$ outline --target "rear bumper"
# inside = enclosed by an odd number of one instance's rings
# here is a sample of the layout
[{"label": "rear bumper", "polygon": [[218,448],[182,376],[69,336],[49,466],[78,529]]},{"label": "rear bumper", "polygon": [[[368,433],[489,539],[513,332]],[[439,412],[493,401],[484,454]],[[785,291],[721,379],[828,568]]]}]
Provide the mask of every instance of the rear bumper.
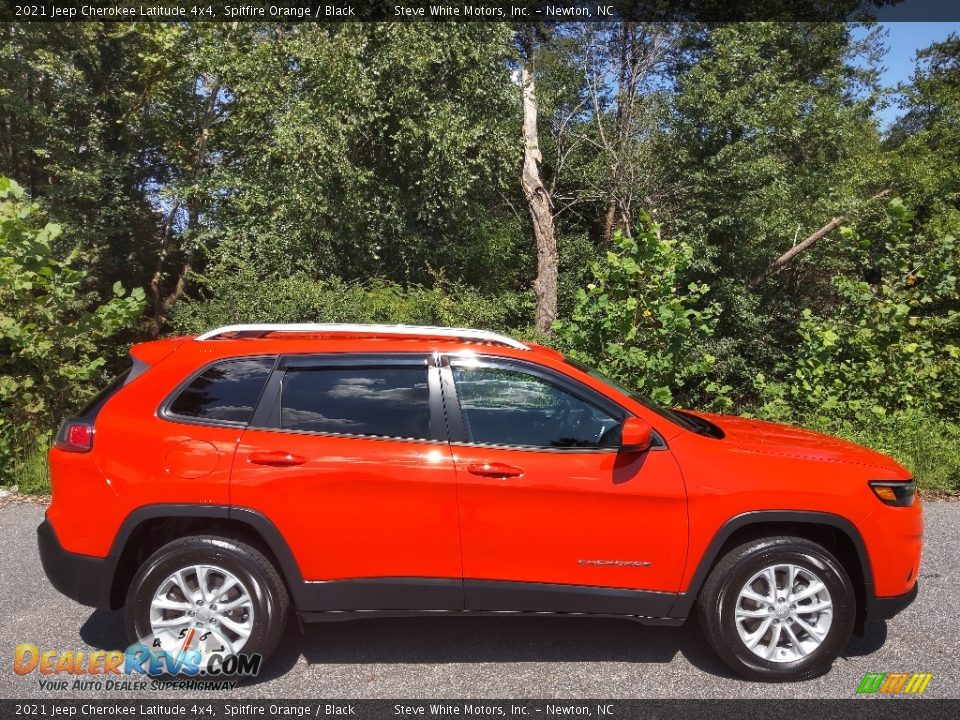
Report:
[{"label": "rear bumper", "polygon": [[892,618],[912,603],[918,594],[919,582],[917,581],[909,591],[901,595],[886,597],[877,597],[871,592],[867,594],[866,621],[872,621],[887,620]]},{"label": "rear bumper", "polygon": [[64,595],[83,605],[107,608],[111,607],[111,593],[116,566],[116,557],[100,558],[68,552],[63,549],[50,523],[45,519],[37,528],[38,545],[41,562],[45,573],[53,586]]}]

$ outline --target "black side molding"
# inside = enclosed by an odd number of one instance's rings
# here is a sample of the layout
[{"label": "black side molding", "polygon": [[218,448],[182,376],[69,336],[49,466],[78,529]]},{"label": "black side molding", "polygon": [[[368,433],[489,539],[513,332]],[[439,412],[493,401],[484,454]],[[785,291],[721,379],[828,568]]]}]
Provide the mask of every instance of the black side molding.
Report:
[{"label": "black side molding", "polygon": [[317,581],[305,581],[291,549],[275,525],[262,513],[248,508],[195,504],[158,504],[138,508],[124,520],[107,558],[95,558],[64,552],[47,521],[37,529],[43,566],[55,588],[86,605],[109,607],[111,590],[119,559],[135,528],[146,520],[158,518],[190,518],[237,521],[259,535],[272,553],[290,589],[295,604],[303,620],[329,620],[379,616],[392,617],[417,614],[472,613],[483,614],[537,613],[621,617],[651,624],[681,624],[693,608],[698,593],[723,544],[740,528],[759,523],[796,523],[822,525],[834,528],[849,538],[856,551],[863,572],[867,620],[891,618],[914,600],[918,587],[896,598],[878,598],[874,596],[872,572],[863,539],[851,521],[833,514],[807,511],[758,511],[745,513],[726,521],[708,546],[685,593],[654,592],[631,589],[474,579],[394,577]]},{"label": "black side molding", "polygon": [[42,566],[47,577],[53,586],[64,595],[81,604],[94,607],[109,607],[112,584],[117,562],[115,557],[100,558],[70,552],[63,549],[49,521],[45,519],[37,528],[38,547]]},{"label": "black side molding", "polygon": [[464,584],[465,608],[470,611],[571,613],[597,615],[637,616],[651,618],[664,618],[670,616],[670,610],[678,596],[674,593],[645,591],[640,590],[559,584],[465,579]]},{"label": "black side molding", "polygon": [[878,621],[891,619],[911,604],[917,596],[919,588],[918,580],[909,591],[901,595],[888,597],[877,597],[871,592],[867,594],[866,621]]},{"label": "black side molding", "polygon": [[701,558],[696,571],[686,592],[679,595],[669,614],[675,617],[686,617],[691,611],[707,575],[715,562],[722,547],[735,531],[751,525],[763,523],[793,523],[809,525],[823,525],[837,529],[849,538],[856,551],[864,578],[865,592],[868,604],[872,596],[873,580],[869,559],[863,539],[854,524],[846,518],[834,514],[814,511],[786,511],[782,510],[768,511],[764,510],[747,512],[730,519],[719,529]]},{"label": "black side molding", "polygon": [[291,550],[275,525],[261,513],[251,509],[209,504],[154,504],[140,507],[131,512],[124,520],[111,547],[110,555],[119,558],[136,528],[145,521],[160,518],[190,518],[216,520],[235,520],[247,525],[262,538],[277,561],[283,574],[287,581],[297,608],[310,601],[309,596],[305,594],[305,582]]}]

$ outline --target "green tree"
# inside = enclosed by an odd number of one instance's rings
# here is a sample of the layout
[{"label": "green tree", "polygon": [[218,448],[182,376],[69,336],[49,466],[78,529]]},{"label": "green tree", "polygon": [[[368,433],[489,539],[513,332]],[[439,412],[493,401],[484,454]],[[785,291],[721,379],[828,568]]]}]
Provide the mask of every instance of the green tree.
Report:
[{"label": "green tree", "polygon": [[922,218],[937,222],[939,218],[960,206],[960,38],[953,33],[947,40],[934,44],[918,53],[918,67],[910,84],[902,88],[904,95],[902,106],[906,113],[891,129],[889,143],[893,150],[897,187],[911,206],[917,208]]},{"label": "green tree", "polygon": [[218,160],[209,177],[208,204],[199,222],[196,243],[214,252],[247,257],[266,277],[304,273],[356,279],[380,276],[407,283],[428,282],[432,268],[479,286],[512,287],[528,281],[518,254],[518,223],[503,196],[519,196],[515,181],[520,154],[517,88],[510,80],[507,62],[513,51],[508,27],[473,23],[463,26],[440,24],[246,26],[211,51],[223,83],[224,117],[211,134],[211,156]]},{"label": "green tree", "polygon": [[718,307],[714,304],[699,307],[710,287],[697,283],[683,284],[682,277],[692,262],[693,252],[689,245],[662,238],[659,227],[644,217],[645,225],[630,237],[617,230],[612,239],[613,248],[592,266],[592,282],[578,292],[570,318],[555,323],[557,342],[570,355],[660,402],[669,404],[680,398],[686,400],[717,400],[728,390],[706,380],[715,359],[704,351],[704,343],[714,332]]},{"label": "green tree", "polygon": [[837,23],[741,23],[690,29],[674,71],[676,86],[669,125],[659,139],[659,155],[669,166],[669,184],[657,217],[671,233],[695,247],[695,277],[711,282],[712,296],[724,307],[713,351],[718,357],[718,371],[737,389],[740,402],[750,402],[749,381],[758,370],[769,369],[781,355],[803,307],[826,308],[834,297],[829,277],[850,262],[842,246],[819,242],[751,293],[745,285],[775,258],[832,218],[857,208],[886,182],[880,161],[880,136],[872,110],[876,100],[875,74],[854,64],[853,57],[877,52],[877,39],[872,34],[855,43],[852,25]]},{"label": "green tree", "polygon": [[833,278],[838,300],[829,314],[817,314],[805,309],[798,330],[799,342],[782,361],[785,384],[760,382],[781,414],[792,412],[800,416],[820,415],[826,418],[870,420],[904,410],[922,410],[956,422],[960,414],[960,212],[952,211],[946,231],[931,238],[916,223],[916,216],[897,199],[888,204],[885,223],[870,226],[871,237],[847,227],[843,233],[847,241],[860,249],[861,261],[857,273]]},{"label": "green tree", "polygon": [[109,338],[132,326],[141,311],[144,294],[140,288],[127,295],[118,282],[113,288],[114,298],[99,304],[83,288],[87,275],[75,266],[76,255],[57,261],[50,246],[61,233],[61,226],[50,223],[38,228],[34,222],[35,205],[29,202],[19,184],[0,176],[0,484],[13,481],[25,451],[53,428],[55,422],[95,392],[103,378]]},{"label": "green tree", "polygon": [[82,250],[77,261],[92,272],[89,279],[106,298],[115,279],[137,287],[146,284],[154,270],[164,219],[155,192],[177,179],[189,150],[190,128],[195,115],[191,64],[193,32],[182,24],[26,23],[5,25],[0,30],[0,139],[0,174],[21,178],[33,200],[43,205],[53,220],[72,227],[71,237]]}]

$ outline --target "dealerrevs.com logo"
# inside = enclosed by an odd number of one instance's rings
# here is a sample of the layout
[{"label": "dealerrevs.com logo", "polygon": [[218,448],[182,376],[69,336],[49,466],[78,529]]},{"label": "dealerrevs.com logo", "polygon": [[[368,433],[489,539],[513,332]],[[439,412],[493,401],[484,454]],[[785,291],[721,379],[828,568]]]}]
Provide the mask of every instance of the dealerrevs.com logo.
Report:
[{"label": "dealerrevs.com logo", "polygon": [[918,695],[924,692],[932,679],[932,673],[917,673],[896,672],[892,673],[866,673],[857,688],[857,694]]},{"label": "dealerrevs.com logo", "polygon": [[147,640],[130,646],[125,650],[66,651],[54,650],[42,650],[32,643],[22,643],[16,646],[14,656],[14,672],[23,676],[37,674],[40,689],[49,691],[68,690],[118,691],[145,690],[232,690],[238,682],[229,678],[257,676],[262,659],[260,654],[239,654],[225,655],[202,653],[186,645],[180,652],[170,653],[154,647]]}]

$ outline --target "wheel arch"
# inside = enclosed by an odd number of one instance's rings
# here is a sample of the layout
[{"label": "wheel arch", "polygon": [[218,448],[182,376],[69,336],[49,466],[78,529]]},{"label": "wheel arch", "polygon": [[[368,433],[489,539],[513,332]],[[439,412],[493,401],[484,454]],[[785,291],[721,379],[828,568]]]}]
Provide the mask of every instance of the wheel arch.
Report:
[{"label": "wheel arch", "polygon": [[213,505],[175,504],[159,504],[144,506],[132,511],[122,523],[111,547],[110,556],[117,560],[110,591],[110,607],[115,610],[123,606],[127,589],[137,570],[145,559],[157,549],[171,540],[189,535],[213,534],[243,541],[258,548],[273,562],[286,585],[295,606],[300,606],[304,584],[301,573],[292,552],[278,529],[266,516],[252,509]]},{"label": "wheel arch", "polygon": [[727,520],[716,533],[701,557],[687,590],[678,597],[671,610],[671,616],[687,617],[692,610],[708,574],[729,549],[743,542],[763,537],[788,534],[806,538],[823,545],[835,555],[849,575],[856,594],[857,608],[856,631],[862,633],[868,601],[873,595],[873,577],[866,546],[858,529],[849,519],[832,513],[813,511],[790,511],[771,510],[747,512]]}]

